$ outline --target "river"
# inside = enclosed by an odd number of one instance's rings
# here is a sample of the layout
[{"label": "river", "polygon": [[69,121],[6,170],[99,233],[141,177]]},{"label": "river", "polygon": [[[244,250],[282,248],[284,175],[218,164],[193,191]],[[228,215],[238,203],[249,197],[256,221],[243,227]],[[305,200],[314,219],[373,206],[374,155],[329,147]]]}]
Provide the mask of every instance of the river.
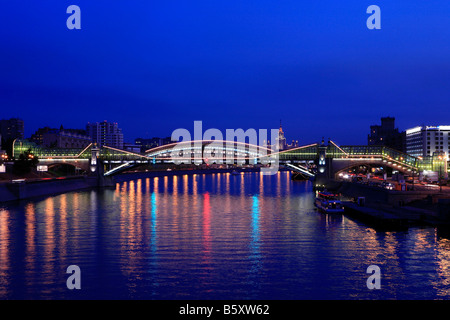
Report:
[{"label": "river", "polygon": [[[145,178],[117,183],[115,189],[73,192],[44,198],[0,205],[0,299],[284,299],[446,299],[450,297],[450,240],[431,227],[411,228],[407,231],[395,232],[379,231],[342,215],[328,215],[317,212],[314,206],[314,193],[310,182],[291,181],[289,172],[281,172],[272,176],[264,176],[257,173],[244,173],[237,175],[226,173]],[[79,266],[81,289],[69,290],[66,285],[69,265]],[[370,275],[366,271],[371,264],[380,267],[380,289],[368,289],[366,282]]]}]

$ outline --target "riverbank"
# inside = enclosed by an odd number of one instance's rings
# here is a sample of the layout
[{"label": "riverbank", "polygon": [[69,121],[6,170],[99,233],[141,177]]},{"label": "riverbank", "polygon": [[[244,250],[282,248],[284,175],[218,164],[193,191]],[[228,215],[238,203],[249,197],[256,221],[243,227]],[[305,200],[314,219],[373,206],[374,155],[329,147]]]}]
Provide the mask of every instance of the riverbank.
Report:
[{"label": "riverbank", "polygon": [[53,195],[75,191],[96,188],[98,185],[98,179],[94,176],[79,176],[75,177],[49,178],[38,180],[16,180],[9,182],[0,183],[0,203],[34,198]]},{"label": "riverbank", "polygon": [[441,226],[450,227],[450,192],[438,192],[438,190],[402,191],[392,190],[355,183],[347,182],[343,182],[335,187],[335,191],[345,196],[345,197],[354,199],[363,198],[359,205],[353,202],[347,202],[345,206],[347,213],[358,219],[368,221],[378,226],[389,227],[399,227],[403,228],[408,226],[421,225]]},{"label": "riverbank", "polygon": [[260,172],[259,168],[242,168],[240,169],[229,169],[185,170],[172,170],[127,172],[113,177],[103,177],[99,179],[97,176],[83,176],[63,177],[36,179],[38,178],[28,179],[19,179],[0,183],[0,203],[49,196],[63,193],[83,190],[107,187],[114,187],[115,183],[139,179],[166,176],[204,174],[231,173]]},{"label": "riverbank", "polygon": [[385,230],[394,230],[407,229],[414,226],[429,226],[450,228],[450,203],[449,199],[439,199],[437,206],[425,208],[420,208],[413,206],[404,206],[400,207],[378,204],[379,205],[368,204],[360,205],[356,203],[348,201],[344,201],[345,213],[359,221],[364,222],[373,227]]}]

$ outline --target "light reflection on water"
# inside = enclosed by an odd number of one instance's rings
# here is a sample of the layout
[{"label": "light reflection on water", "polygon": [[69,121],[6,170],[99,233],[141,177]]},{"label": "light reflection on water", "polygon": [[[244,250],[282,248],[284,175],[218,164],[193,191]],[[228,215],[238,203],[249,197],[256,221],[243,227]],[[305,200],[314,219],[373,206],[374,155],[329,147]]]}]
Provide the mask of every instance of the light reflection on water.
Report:
[{"label": "light reflection on water", "polygon": [[[450,298],[450,239],[440,236],[435,228],[413,228],[406,232],[380,232],[341,215],[323,215],[314,210],[314,195],[309,182],[291,181],[289,173],[281,172],[273,176],[263,176],[257,173],[196,175],[147,178],[118,183],[115,190],[76,192],[0,207],[0,298],[38,299],[93,298],[186,299],[445,299]],[[66,288],[66,268],[73,264],[80,266],[82,273],[82,290],[72,292]],[[382,290],[368,290],[366,268],[373,264],[380,266],[382,274]]]}]

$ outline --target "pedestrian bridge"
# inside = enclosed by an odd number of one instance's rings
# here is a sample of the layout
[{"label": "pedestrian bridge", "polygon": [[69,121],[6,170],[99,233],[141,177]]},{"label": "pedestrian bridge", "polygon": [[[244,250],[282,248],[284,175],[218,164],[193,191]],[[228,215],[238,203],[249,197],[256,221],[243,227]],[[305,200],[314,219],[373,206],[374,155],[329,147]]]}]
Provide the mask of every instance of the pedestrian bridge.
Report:
[{"label": "pedestrian bridge", "polygon": [[43,148],[26,140],[15,140],[13,148],[16,159],[21,153],[28,151],[39,159],[39,164],[50,167],[63,164],[74,166],[86,172],[95,172],[99,166],[103,166],[104,175],[114,175],[137,166],[146,165],[168,164],[175,166],[181,164],[192,164],[196,165],[207,164],[224,164],[236,166],[250,165],[257,166],[272,166],[278,164],[294,170],[305,170],[313,175],[320,174],[325,174],[330,178],[337,176],[340,172],[362,165],[368,165],[390,167],[404,173],[431,170],[434,164],[387,147],[381,146],[339,146],[332,141],[311,144],[291,149],[274,152],[267,148],[242,142],[214,140],[188,141],[166,145],[148,150],[144,153],[135,153],[106,146],[99,148],[92,144],[83,149],[53,149]]}]

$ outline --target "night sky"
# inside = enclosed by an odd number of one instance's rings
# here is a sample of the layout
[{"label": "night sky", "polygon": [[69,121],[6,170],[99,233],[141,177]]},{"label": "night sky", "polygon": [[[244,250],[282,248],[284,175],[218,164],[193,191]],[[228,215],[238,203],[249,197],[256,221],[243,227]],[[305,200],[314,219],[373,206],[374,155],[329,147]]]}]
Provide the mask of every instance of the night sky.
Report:
[{"label": "night sky", "polygon": [[[128,143],[138,137],[168,136],[177,128],[193,129],[193,120],[202,120],[204,129],[277,128],[281,118],[287,140],[298,139],[300,144],[306,144],[330,137],[339,144],[366,144],[370,125],[379,123],[382,116],[394,116],[398,127],[402,130],[419,125],[450,125],[450,1],[419,0],[403,1],[331,1],[269,0],[187,1],[117,1],[46,0],[40,1],[2,1],[0,5],[0,118],[20,117],[24,119],[26,137],[42,126],[84,128],[86,123],[106,120],[118,122]],[[67,7],[73,3],[81,8],[81,30],[67,30]],[[373,3],[381,8],[381,30],[368,30],[366,8]]]}]

